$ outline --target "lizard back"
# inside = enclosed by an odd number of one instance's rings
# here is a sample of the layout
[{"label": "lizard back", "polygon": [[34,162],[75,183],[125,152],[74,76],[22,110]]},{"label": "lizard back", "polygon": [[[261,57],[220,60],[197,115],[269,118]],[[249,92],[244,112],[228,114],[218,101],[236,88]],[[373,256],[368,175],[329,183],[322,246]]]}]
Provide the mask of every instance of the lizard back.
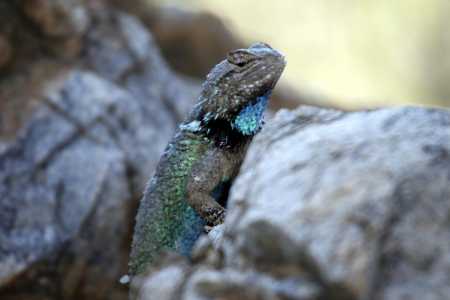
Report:
[{"label": "lizard back", "polygon": [[[142,268],[150,261],[154,261],[158,254],[165,251],[174,251],[187,256],[197,238],[202,233],[205,222],[185,200],[187,179],[194,165],[211,144],[208,140],[194,134],[187,134],[178,133],[172,142],[168,144],[157,168],[155,175],[149,183],[144,194],[136,219],[135,236],[141,237],[133,240],[130,264],[130,274],[137,274],[143,272]],[[176,166],[175,168],[169,166]]]}]

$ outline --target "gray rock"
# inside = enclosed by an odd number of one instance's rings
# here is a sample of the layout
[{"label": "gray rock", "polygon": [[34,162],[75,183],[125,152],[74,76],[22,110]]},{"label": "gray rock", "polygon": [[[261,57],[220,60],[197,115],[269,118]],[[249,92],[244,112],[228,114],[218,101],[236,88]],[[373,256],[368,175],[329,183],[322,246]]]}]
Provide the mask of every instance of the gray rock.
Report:
[{"label": "gray rock", "polygon": [[[87,52],[87,62],[91,68],[104,77],[126,88],[136,97],[140,99],[141,108],[152,112],[159,120],[167,122],[167,111],[176,117],[175,123],[181,120],[188,113],[200,93],[199,84],[176,76],[168,67],[166,62],[162,59],[158,47],[150,33],[134,18],[125,14],[118,13],[113,15],[101,15],[102,22],[94,24],[87,37],[89,42]],[[153,98],[159,98],[164,101],[148,101]]]},{"label": "gray rock", "polygon": [[[225,224],[212,230],[208,239],[201,237],[195,249],[193,262],[181,288],[177,288],[178,299],[386,299],[447,299],[450,292],[450,171],[450,112],[445,110],[407,107],[348,113],[311,107],[304,107],[294,111],[281,111],[263,130],[252,143],[240,174],[232,188]],[[150,288],[139,299],[151,299],[156,288]],[[153,281],[159,273],[163,268],[151,274]]]},{"label": "gray rock", "polygon": [[[56,77],[43,77],[44,84],[34,87],[34,108],[24,120],[24,124],[13,140],[0,142],[0,299],[15,299],[19,297],[38,299],[117,299],[126,297],[127,288],[119,284],[119,278],[127,272],[130,235],[138,201],[148,179],[151,175],[175,126],[195,100],[198,87],[174,75],[163,61],[151,36],[139,22],[132,17],[106,9],[91,14],[93,22],[85,29],[83,61],[68,67]],[[52,1],[58,5],[66,2]]]},{"label": "gray rock", "polygon": [[[223,243],[226,263],[240,268],[259,268],[275,259],[306,266],[297,256],[289,254],[293,248],[280,237],[284,235],[311,255],[325,284],[342,285],[358,298],[375,299],[446,299],[450,291],[449,259],[450,251],[450,201],[450,113],[446,110],[418,108],[397,108],[349,113],[305,107],[293,112],[283,111],[256,138],[249,151],[240,175],[233,186],[226,223],[230,231]],[[273,235],[268,228],[278,228],[282,234]]]},{"label": "gray rock", "polygon": [[[88,259],[90,254],[104,259],[105,274],[118,273],[120,258],[123,254],[122,243],[127,234],[129,219],[128,212],[133,191],[129,189],[130,156],[140,148],[162,150],[164,140],[160,135],[158,144],[157,131],[149,124],[135,122],[140,119],[136,102],[130,94],[91,73],[75,71],[68,76],[59,94],[53,95],[51,105],[38,110],[17,141],[6,149],[0,157],[1,215],[0,237],[1,241],[0,272],[0,283],[4,284],[32,264],[55,253],[68,241],[73,242],[73,252],[86,243],[90,244],[87,251],[78,253]],[[156,163],[156,156],[149,156],[140,163],[149,168]],[[121,119],[128,124],[127,130],[115,126]],[[110,113],[113,107],[121,114]],[[107,243],[108,251],[103,250]],[[80,245],[74,241],[79,238]],[[146,145],[139,139],[146,140]]]},{"label": "gray rock", "polygon": [[147,277],[140,277],[133,279],[133,284],[137,287],[136,295],[131,299],[160,300],[165,300],[178,299],[183,290],[186,276],[191,272],[190,268],[182,261],[176,261],[152,273]]},{"label": "gray rock", "polygon": [[[192,274],[186,284],[185,291],[182,299],[193,300],[222,299],[227,300],[240,299],[257,300],[262,299],[266,300],[289,299],[309,300],[318,299],[318,288],[302,278],[293,277],[289,278],[274,278],[261,273],[250,271],[246,271],[226,269],[221,270],[199,269]],[[153,299],[151,298],[140,298],[143,299]]]}]

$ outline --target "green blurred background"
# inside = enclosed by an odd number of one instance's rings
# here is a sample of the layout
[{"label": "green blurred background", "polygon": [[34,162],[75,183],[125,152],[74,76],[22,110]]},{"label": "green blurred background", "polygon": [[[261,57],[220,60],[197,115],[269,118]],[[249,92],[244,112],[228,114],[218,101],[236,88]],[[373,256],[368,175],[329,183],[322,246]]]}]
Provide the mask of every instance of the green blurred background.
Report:
[{"label": "green blurred background", "polygon": [[450,106],[450,62],[448,55],[450,48],[450,0],[404,0],[400,1],[384,0],[287,0],[280,1],[234,0],[158,0],[160,4],[174,5],[196,11],[209,11],[223,19],[230,29],[248,43],[255,41],[265,41],[281,51],[287,56],[288,64],[283,80],[300,90],[326,96],[349,108],[355,108],[399,104],[416,104]]}]

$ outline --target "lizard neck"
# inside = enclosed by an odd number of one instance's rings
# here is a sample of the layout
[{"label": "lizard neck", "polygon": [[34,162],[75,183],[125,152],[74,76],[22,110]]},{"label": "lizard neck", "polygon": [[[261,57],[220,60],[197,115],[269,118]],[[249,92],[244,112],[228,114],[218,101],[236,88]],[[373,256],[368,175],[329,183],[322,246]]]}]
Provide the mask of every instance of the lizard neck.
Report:
[{"label": "lizard neck", "polygon": [[187,121],[180,125],[180,130],[193,134],[203,136],[220,148],[234,149],[239,150],[243,144],[245,146],[262,127],[263,123],[263,116],[271,93],[270,91],[265,94],[251,101],[239,111],[235,117],[230,120],[212,117],[212,113],[205,116],[199,117],[197,112],[190,116]]},{"label": "lizard neck", "polygon": [[244,135],[239,131],[233,127],[230,121],[220,119],[216,119],[208,122],[208,124],[202,129],[201,134],[211,141],[219,148],[239,151],[241,148],[241,146],[247,145],[249,141],[251,141],[253,135]]}]

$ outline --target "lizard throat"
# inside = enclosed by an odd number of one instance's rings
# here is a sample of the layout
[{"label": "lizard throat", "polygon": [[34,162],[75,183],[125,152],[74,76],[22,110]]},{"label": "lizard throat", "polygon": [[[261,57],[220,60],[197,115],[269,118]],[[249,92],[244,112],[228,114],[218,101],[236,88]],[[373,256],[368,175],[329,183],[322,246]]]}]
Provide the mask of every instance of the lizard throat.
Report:
[{"label": "lizard throat", "polygon": [[269,95],[270,97],[270,91],[262,96],[256,98],[256,102],[248,105],[242,109],[236,117],[232,120],[231,124],[232,128],[238,131],[243,135],[253,135],[257,133],[261,128],[263,124],[263,118],[264,112],[267,106]]},{"label": "lizard throat", "polygon": [[184,131],[188,131],[199,134],[203,134],[206,138],[215,143],[216,147],[240,150],[239,145],[246,145],[261,128],[263,124],[263,115],[268,103],[268,100],[270,96],[270,91],[259,97],[241,109],[235,117],[230,120],[223,119],[214,117],[211,113],[205,115],[201,120],[195,119],[191,122],[180,125],[180,129]]}]

